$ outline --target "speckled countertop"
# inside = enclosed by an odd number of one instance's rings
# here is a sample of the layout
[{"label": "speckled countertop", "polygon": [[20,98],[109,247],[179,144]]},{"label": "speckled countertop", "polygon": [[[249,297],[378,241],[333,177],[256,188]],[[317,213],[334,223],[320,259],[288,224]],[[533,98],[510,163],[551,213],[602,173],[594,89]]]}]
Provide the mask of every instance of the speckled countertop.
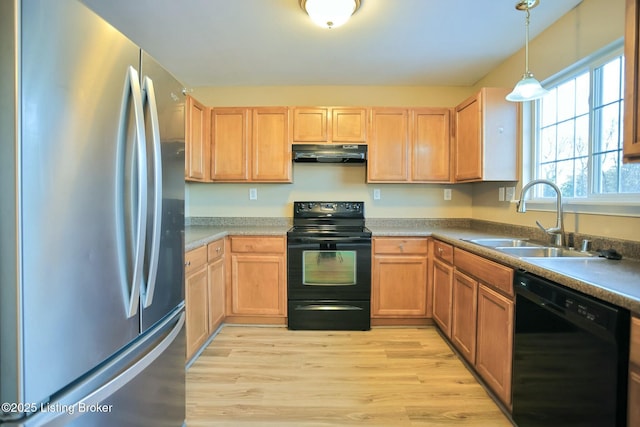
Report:
[{"label": "speckled countertop", "polygon": [[[431,236],[460,248],[517,269],[521,269],[622,307],[640,315],[640,261],[627,258],[617,261],[597,257],[589,258],[520,258],[467,241],[468,239],[498,237],[529,237],[521,234],[506,233],[494,227],[471,228],[469,221],[461,220],[394,220],[390,221],[367,221],[367,226],[372,232],[374,237],[391,236],[417,236],[424,237]],[[185,229],[185,250],[191,250],[228,235],[275,235],[284,236],[291,225],[288,220],[260,220],[245,218],[244,221],[212,222],[193,222]]]}]

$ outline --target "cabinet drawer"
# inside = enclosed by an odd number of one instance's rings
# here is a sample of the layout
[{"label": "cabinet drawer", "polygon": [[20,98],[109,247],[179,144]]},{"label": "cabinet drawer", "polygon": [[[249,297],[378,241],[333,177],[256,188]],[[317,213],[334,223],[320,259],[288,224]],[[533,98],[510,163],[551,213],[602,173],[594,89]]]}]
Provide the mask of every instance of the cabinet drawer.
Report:
[{"label": "cabinet drawer", "polygon": [[631,328],[630,351],[630,362],[636,366],[640,367],[640,318],[636,317],[632,317],[631,322]]},{"label": "cabinet drawer", "polygon": [[427,254],[428,251],[427,238],[374,238],[374,254]]},{"label": "cabinet drawer", "polygon": [[284,253],[286,245],[284,237],[231,237],[231,252],[257,253]]},{"label": "cabinet drawer", "polygon": [[189,273],[198,269],[207,263],[207,246],[202,246],[198,248],[185,253],[185,274],[189,274]]},{"label": "cabinet drawer", "polygon": [[219,240],[209,243],[207,247],[208,249],[208,261],[210,262],[224,255],[224,239],[219,239]]},{"label": "cabinet drawer", "polygon": [[454,251],[454,263],[455,267],[475,277],[484,283],[493,287],[513,297],[513,270],[507,267],[457,248]]},{"label": "cabinet drawer", "polygon": [[435,257],[441,260],[450,264],[453,264],[453,246],[436,240],[434,243],[434,251]]}]

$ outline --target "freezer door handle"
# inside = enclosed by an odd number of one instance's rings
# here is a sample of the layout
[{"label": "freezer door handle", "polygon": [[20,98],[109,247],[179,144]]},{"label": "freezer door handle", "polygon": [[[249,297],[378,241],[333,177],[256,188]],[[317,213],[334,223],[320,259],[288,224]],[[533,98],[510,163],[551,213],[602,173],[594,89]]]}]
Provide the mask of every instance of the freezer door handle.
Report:
[{"label": "freezer door handle", "polygon": [[142,92],[144,105],[148,105],[149,113],[149,119],[151,123],[151,166],[153,170],[153,191],[151,235],[151,246],[149,256],[148,270],[147,277],[142,279],[142,290],[143,308],[149,307],[152,303],[155,289],[159,258],[161,234],[162,212],[162,164],[160,131],[156,99],[153,82],[147,75],[143,78]]},{"label": "freezer door handle", "polygon": [[[122,100],[119,129],[117,178],[118,182],[118,195],[116,203],[118,252],[120,260],[120,274],[126,314],[129,319],[137,314],[144,261],[147,206],[147,171],[146,148],[143,105],[138,72],[130,65],[127,70]],[[128,151],[130,147],[129,127],[130,105],[133,105],[134,144],[132,151]]]}]

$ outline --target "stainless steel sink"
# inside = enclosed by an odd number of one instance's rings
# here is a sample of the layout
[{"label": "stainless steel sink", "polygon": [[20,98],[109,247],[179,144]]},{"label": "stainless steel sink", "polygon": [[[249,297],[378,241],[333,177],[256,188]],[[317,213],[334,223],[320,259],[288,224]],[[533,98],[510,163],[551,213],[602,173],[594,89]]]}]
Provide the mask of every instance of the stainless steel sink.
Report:
[{"label": "stainless steel sink", "polygon": [[480,245],[494,248],[503,247],[540,247],[545,245],[538,242],[531,241],[527,239],[515,238],[480,238],[478,239],[470,239],[466,240],[466,241]]},{"label": "stainless steel sink", "polygon": [[584,252],[557,247],[495,247],[496,250],[521,258],[532,257],[551,257],[555,258],[560,257],[566,257],[577,258],[575,257],[589,258],[594,257],[594,254],[588,252]]}]

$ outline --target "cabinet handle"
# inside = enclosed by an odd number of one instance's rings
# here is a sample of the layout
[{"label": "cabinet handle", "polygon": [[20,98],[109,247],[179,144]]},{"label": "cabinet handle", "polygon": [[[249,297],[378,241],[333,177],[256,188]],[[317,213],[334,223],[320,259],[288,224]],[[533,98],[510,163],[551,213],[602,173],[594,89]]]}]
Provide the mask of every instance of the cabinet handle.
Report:
[{"label": "cabinet handle", "polygon": [[442,255],[444,251],[443,250],[440,246],[438,249],[438,253],[441,255]]},{"label": "cabinet handle", "polygon": [[187,261],[186,263],[185,261],[185,266],[190,266],[191,265],[191,261]]},{"label": "cabinet handle", "polygon": [[216,249],[216,253],[217,251],[219,253],[221,250],[220,246],[219,248],[218,246]]}]

